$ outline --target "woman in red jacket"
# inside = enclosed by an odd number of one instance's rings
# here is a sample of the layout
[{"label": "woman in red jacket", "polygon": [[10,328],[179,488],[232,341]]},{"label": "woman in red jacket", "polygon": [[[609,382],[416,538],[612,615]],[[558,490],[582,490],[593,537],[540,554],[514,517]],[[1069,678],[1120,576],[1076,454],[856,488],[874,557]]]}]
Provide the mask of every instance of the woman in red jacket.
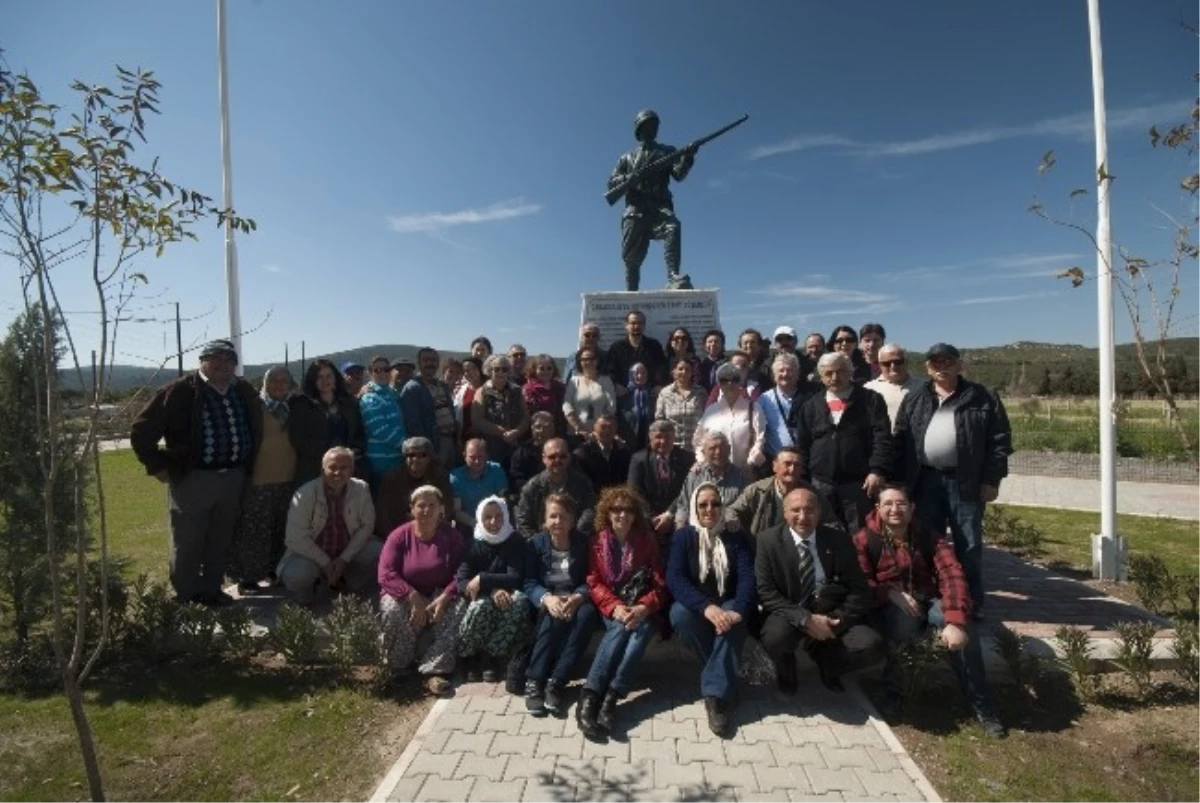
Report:
[{"label": "woman in red jacket", "polygon": [[577,718],[581,732],[590,739],[602,738],[612,730],[617,702],[628,694],[633,673],[656,627],[655,615],[667,605],[669,598],[654,532],[647,519],[645,500],[626,487],[616,486],[604,490],[597,505],[595,522],[598,534],[592,543],[587,580],[592,602],[603,617],[606,632],[597,650],[577,708]]}]

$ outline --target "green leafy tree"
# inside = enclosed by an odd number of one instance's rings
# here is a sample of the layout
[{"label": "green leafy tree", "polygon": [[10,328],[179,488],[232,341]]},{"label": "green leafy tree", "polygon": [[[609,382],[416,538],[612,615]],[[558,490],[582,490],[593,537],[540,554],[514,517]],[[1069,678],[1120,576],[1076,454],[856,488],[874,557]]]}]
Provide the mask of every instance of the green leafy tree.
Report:
[{"label": "green leafy tree", "polygon": [[[32,456],[39,446],[38,432],[29,426],[29,415],[38,406],[38,387],[42,384],[47,358],[43,348],[42,317],[36,307],[19,315],[0,344],[0,611],[4,612],[9,632],[2,634],[13,642],[14,658],[28,658],[38,626],[46,621],[50,608],[50,576],[43,523],[41,470]],[[73,523],[73,484],[66,475],[60,475],[52,491],[55,502],[55,526],[61,539],[69,539]],[[59,430],[60,450],[78,448],[78,438],[68,429]],[[61,339],[56,333],[51,339],[55,350],[51,362],[55,365],[62,356]]]},{"label": "green leafy tree", "polygon": [[[51,595],[49,634],[76,730],[92,799],[105,797],[93,738],[83,705],[81,688],[105,648],[109,624],[107,530],[103,489],[96,446],[100,402],[105,398],[122,310],[148,280],[141,263],[177,242],[196,238],[193,227],[204,218],[249,233],[255,224],[215,205],[209,197],[166,179],[155,160],[142,159],[135,149],[146,140],[146,116],[158,113],[160,84],[151,72],[117,67],[114,87],[75,82],[70,86],[79,105],[71,113],[45,98],[30,76],[11,72],[0,57],[0,246],[17,267],[19,286],[27,308],[49,321],[58,305],[57,282],[87,282],[92,286],[99,312],[99,339],[91,348],[92,381],[84,381],[83,347],[75,341],[70,327],[63,322],[64,361],[86,391],[88,413],[79,447],[63,448],[64,411],[57,364],[46,359],[35,385],[34,407],[25,417],[38,447],[28,453],[40,472],[41,523]],[[57,490],[64,480],[72,483],[71,533],[61,532]],[[97,549],[99,594],[89,594],[89,551]],[[42,354],[56,354],[54,326],[41,328]],[[60,563],[71,566],[71,582],[62,576]],[[99,615],[88,608],[93,597],[98,597]],[[95,510],[84,509],[86,499],[94,500]],[[100,631],[88,636],[89,622]]]}]

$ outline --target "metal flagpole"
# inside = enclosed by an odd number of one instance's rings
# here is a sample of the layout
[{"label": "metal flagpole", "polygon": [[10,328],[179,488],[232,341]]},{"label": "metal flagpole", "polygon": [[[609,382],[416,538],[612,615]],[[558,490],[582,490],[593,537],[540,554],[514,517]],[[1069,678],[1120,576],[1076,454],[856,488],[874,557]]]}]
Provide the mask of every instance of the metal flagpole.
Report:
[{"label": "metal flagpole", "polygon": [[1097,269],[1096,273],[1099,349],[1099,406],[1101,527],[1099,533],[1092,536],[1093,575],[1100,579],[1116,580],[1124,577],[1123,543],[1116,535],[1115,392],[1115,357],[1114,352],[1112,246],[1110,215],[1111,170],[1108,161],[1106,135],[1106,117],[1099,6],[1099,0],[1087,0],[1092,73],[1097,173]]},{"label": "metal flagpole", "polygon": [[[233,195],[229,119],[229,94],[227,73],[226,40],[226,0],[217,0],[217,25],[219,60],[218,69],[218,80],[220,103],[222,163],[223,167],[223,207],[226,212],[233,210]],[[239,357],[236,375],[242,376],[245,358],[242,346],[242,330],[240,312],[240,293],[234,225],[227,217],[225,224],[225,269],[230,335]]]}]

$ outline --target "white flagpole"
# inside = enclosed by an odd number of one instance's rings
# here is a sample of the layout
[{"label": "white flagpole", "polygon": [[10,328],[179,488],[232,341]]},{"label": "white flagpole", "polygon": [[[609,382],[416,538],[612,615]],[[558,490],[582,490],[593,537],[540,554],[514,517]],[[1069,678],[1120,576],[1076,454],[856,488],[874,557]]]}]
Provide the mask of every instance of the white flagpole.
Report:
[{"label": "white flagpole", "polygon": [[[217,0],[217,25],[219,60],[218,69],[218,82],[220,102],[222,162],[223,166],[223,206],[226,211],[233,209],[233,194],[229,118],[229,94],[227,73],[226,40],[226,13],[225,0]],[[242,346],[242,330],[240,314],[240,293],[234,225],[227,219],[225,225],[225,270],[230,336],[239,356],[237,374],[243,375],[245,358]]]},{"label": "white flagpole", "polygon": [[1100,23],[1099,0],[1087,0],[1092,73],[1097,173],[1097,207],[1098,215],[1096,239],[1098,249],[1096,277],[1099,345],[1099,390],[1100,488],[1101,532],[1092,536],[1093,575],[1100,579],[1114,580],[1123,579],[1123,551],[1116,536],[1115,393],[1115,357],[1114,352],[1112,246],[1110,215],[1111,170],[1108,161],[1106,135],[1106,116]]}]

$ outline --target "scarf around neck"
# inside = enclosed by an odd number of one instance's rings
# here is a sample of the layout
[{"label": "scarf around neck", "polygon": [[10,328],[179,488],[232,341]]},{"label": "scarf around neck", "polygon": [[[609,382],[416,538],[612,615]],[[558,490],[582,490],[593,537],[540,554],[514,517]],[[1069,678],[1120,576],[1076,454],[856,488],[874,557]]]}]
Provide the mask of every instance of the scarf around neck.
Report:
[{"label": "scarf around neck", "polygon": [[723,515],[712,529],[704,527],[699,523],[697,504],[699,493],[705,489],[710,489],[717,493],[720,499],[720,490],[716,484],[709,482],[703,482],[693,491],[690,502],[690,524],[698,531],[699,563],[699,580],[701,584],[705,583],[710,570],[715,574],[719,595],[724,596],[729,569],[729,560],[725,546],[719,536],[723,533],[725,528]]}]

